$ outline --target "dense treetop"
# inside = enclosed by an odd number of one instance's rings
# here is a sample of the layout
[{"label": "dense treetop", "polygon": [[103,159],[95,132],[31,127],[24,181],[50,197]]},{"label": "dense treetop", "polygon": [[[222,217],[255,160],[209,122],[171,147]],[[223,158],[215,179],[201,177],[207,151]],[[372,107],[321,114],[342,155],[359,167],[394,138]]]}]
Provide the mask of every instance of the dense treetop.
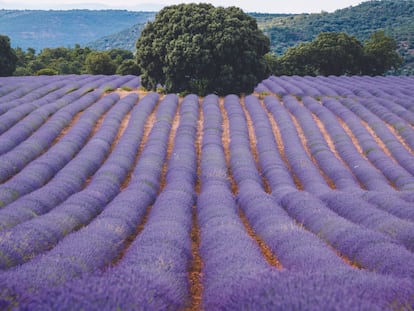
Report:
[{"label": "dense treetop", "polygon": [[309,75],[313,76],[322,75],[326,76],[331,75],[382,75],[391,70],[396,70],[400,65],[402,61],[396,50],[396,44],[395,40],[385,34],[383,30],[373,34],[370,39],[362,43],[353,36],[343,33],[332,32],[319,34],[313,41],[300,43],[296,46],[290,48],[280,57],[273,56],[268,62],[271,72],[276,75]]},{"label": "dense treetop", "polygon": [[8,36],[0,35],[0,76],[7,76],[12,75],[15,70],[17,61],[17,57],[13,49],[11,48],[10,43],[10,39]]},{"label": "dense treetop", "polygon": [[106,51],[98,51],[76,45],[74,48],[67,48],[63,47],[55,48],[45,48],[37,54],[35,50],[30,48],[25,51],[20,48],[14,49],[17,56],[17,66],[14,75],[27,76],[27,75],[52,74],[83,74],[87,73],[92,74],[132,74],[139,75],[140,71],[134,59],[133,53],[127,50],[119,49],[113,49]]},{"label": "dense treetop", "polygon": [[261,80],[266,77],[266,67],[263,57],[269,50],[269,39],[258,29],[256,20],[237,7],[217,8],[209,4],[182,4],[166,7],[160,11],[153,22],[148,23],[137,42],[137,61],[143,72],[142,81],[145,87],[153,89],[159,84],[163,85],[168,92],[193,92],[201,95],[209,93],[223,94],[248,92],[253,90],[254,86]]}]

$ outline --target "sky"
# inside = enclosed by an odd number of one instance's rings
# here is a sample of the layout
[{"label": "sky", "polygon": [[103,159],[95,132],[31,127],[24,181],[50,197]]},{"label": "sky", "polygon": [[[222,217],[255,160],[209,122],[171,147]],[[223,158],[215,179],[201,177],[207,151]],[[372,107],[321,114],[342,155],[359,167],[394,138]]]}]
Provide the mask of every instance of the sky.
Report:
[{"label": "sky", "polygon": [[[198,0],[187,1],[161,0],[152,1],[146,0],[58,0],[0,0],[0,9],[52,9],[56,10],[61,9],[120,9],[150,11],[158,11],[164,6],[173,4],[199,2]],[[358,5],[362,0],[272,0],[243,0],[239,1],[229,0],[216,0],[210,1],[206,0],[201,2],[209,2],[216,6],[236,6],[240,7],[246,12],[288,13],[320,13],[321,11],[332,12],[338,9]]]}]

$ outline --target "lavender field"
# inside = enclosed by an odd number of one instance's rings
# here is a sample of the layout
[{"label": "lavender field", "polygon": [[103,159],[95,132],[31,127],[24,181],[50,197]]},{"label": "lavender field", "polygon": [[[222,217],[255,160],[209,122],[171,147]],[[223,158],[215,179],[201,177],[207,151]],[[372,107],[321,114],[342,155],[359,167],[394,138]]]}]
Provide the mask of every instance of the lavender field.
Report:
[{"label": "lavender field", "polygon": [[13,77],[0,78],[0,310],[414,310],[414,77],[270,77],[259,84],[254,94],[243,97],[209,95],[203,98],[192,95],[181,98],[174,94],[165,95],[141,91],[139,78],[132,76],[68,76]]}]

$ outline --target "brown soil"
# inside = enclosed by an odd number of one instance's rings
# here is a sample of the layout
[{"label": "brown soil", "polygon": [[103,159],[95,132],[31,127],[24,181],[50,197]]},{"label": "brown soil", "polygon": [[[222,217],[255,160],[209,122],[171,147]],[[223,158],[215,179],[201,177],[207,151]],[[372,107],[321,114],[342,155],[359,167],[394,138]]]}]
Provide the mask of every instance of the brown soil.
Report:
[{"label": "brown soil", "polygon": [[191,232],[192,252],[192,262],[189,271],[190,295],[189,306],[184,310],[191,311],[202,310],[202,294],[203,290],[202,281],[202,274],[203,264],[202,259],[199,253],[200,241],[200,229],[198,225],[196,212],[196,208],[194,205],[192,213],[192,228]]},{"label": "brown soil", "polygon": [[[337,151],[334,143],[324,124],[316,115],[312,113],[312,116],[314,120],[322,134],[324,138],[327,143],[330,150],[335,156],[342,164],[345,168],[347,168],[349,172],[353,175],[353,173],[346,162],[345,162]],[[360,182],[356,176],[354,176],[355,180],[357,180],[359,184],[359,186],[363,189],[365,189],[364,185]]]},{"label": "brown soil", "polygon": [[298,190],[304,190],[304,188],[300,181],[298,177],[293,171],[284,151],[284,145],[281,133],[277,124],[271,113],[268,111],[263,101],[261,100],[260,99],[260,103],[263,109],[267,115],[269,121],[274,135],[275,135],[275,139],[279,153],[280,154],[282,159],[285,163],[289,171]]},{"label": "brown soil", "polygon": [[128,250],[131,245],[137,237],[143,230],[148,220],[151,211],[153,207],[151,204],[150,206],[148,206],[140,223],[137,227],[135,232],[128,237],[127,238],[124,242],[124,246],[123,250],[119,253],[117,257],[112,261],[111,266],[116,266],[122,259]]},{"label": "brown soil", "polygon": [[160,187],[160,193],[165,186],[166,182],[166,175],[168,168],[168,163],[172,153],[174,146],[174,141],[178,127],[180,122],[180,118],[179,109],[181,104],[181,100],[180,100],[173,120],[172,123],[170,132],[168,140],[167,150],[167,154],[163,165],[161,178]]},{"label": "brown soil", "polygon": [[246,107],[244,102],[244,98],[241,98],[240,102],[242,110],[243,110],[247,123],[248,132],[251,152],[256,163],[256,166],[260,175],[262,178],[263,183],[265,192],[270,194],[272,192],[271,188],[267,179],[262,172],[259,162],[259,158],[257,148],[257,140],[254,129],[254,125],[250,115]]},{"label": "brown soil", "polygon": [[145,124],[144,129],[144,133],[134,161],[134,163],[127,175],[126,179],[124,181],[121,186],[121,190],[124,190],[128,185],[132,177],[133,172],[142,152],[146,144],[151,130],[154,124],[156,116],[156,112],[159,104],[161,100],[159,99],[154,109],[150,115],[149,116]]},{"label": "brown soil", "polygon": [[263,256],[269,265],[279,270],[283,270],[283,266],[277,258],[272,252],[268,246],[259,235],[256,234],[253,229],[250,225],[244,213],[240,208],[239,210],[239,215],[246,229],[246,230],[251,238],[256,241]]},{"label": "brown soil", "polygon": [[75,115],[72,119],[72,120],[69,125],[65,127],[55,139],[52,144],[52,146],[56,144],[60,139],[66,135],[66,133],[68,133],[78,121],[79,119],[82,115],[84,111],[81,111],[76,114]]},{"label": "brown soil", "polygon": [[361,119],[360,120],[362,124],[367,130],[374,139],[380,148],[387,156],[388,157],[396,163],[397,163],[393,156],[386,145],[384,143],[377,135],[374,131],[368,124],[368,123]]},{"label": "brown soil", "polygon": [[[410,147],[398,133],[395,128],[390,125],[386,123],[385,123],[388,129],[392,132],[395,137],[395,139],[399,141],[409,153],[413,156],[414,156],[414,150],[410,148]],[[414,125],[411,126],[414,128]]]},{"label": "brown soil", "polygon": [[227,166],[227,175],[229,176],[229,180],[231,185],[231,190],[235,196],[238,192],[238,187],[233,177],[230,165],[230,157],[231,157],[229,145],[230,143],[230,134],[229,121],[227,115],[227,113],[224,106],[224,99],[220,97],[219,106],[223,120],[222,126],[223,130],[222,141],[226,160]]}]

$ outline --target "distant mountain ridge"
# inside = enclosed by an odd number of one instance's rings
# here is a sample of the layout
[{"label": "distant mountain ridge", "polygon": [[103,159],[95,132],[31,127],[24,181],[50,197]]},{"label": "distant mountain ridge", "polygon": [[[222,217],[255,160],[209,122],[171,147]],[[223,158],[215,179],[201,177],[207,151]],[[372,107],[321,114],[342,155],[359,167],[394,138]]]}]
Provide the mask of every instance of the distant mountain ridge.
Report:
[{"label": "distant mountain ridge", "polygon": [[84,46],[103,37],[123,31],[137,24],[143,25],[149,20],[153,19],[156,13],[154,12],[138,12],[122,10],[24,10],[0,10],[0,34],[6,35],[10,37],[12,47],[20,47],[25,50],[30,47],[35,49],[38,53],[41,49],[48,47],[51,48],[63,46],[64,47],[73,47],[76,43]]}]

